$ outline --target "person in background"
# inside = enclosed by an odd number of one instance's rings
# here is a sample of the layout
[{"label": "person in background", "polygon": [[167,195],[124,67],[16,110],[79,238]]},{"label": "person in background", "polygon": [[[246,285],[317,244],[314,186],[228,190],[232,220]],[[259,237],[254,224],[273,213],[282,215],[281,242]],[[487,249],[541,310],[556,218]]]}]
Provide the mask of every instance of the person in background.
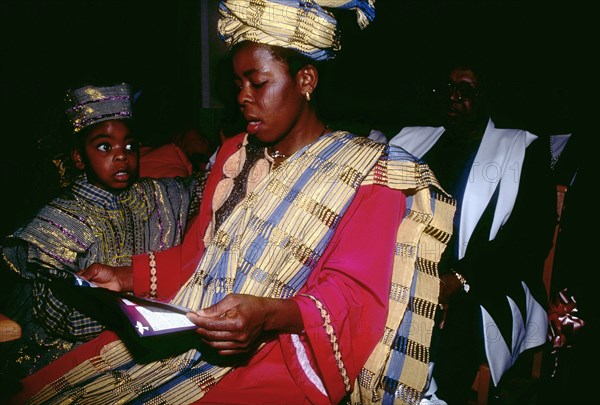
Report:
[{"label": "person in background", "polygon": [[214,148],[210,139],[198,128],[195,104],[191,98],[184,93],[177,91],[174,83],[163,82],[145,87],[137,92],[133,106],[137,119],[140,124],[139,130],[144,142],[140,153],[143,164],[140,165],[140,176],[159,177],[188,176],[195,171],[203,171],[207,161]]},{"label": "person in background", "polygon": [[219,141],[219,146],[216,147],[205,166],[205,170],[209,170],[214,165],[220,146],[229,138],[239,134],[245,132],[245,122],[243,118],[239,118],[236,116],[228,116],[226,113],[219,121],[218,133]]},{"label": "person in background", "polygon": [[[185,152],[176,144],[172,143],[169,143],[157,146],[140,146],[140,166],[139,173],[140,177],[151,177],[155,178],[172,177],[188,177],[194,174],[194,166]],[[203,168],[197,166],[198,171]]]},{"label": "person in background", "polygon": [[202,171],[207,169],[208,160],[214,148],[212,146],[208,138],[204,136],[194,127],[188,127],[175,134],[172,140],[173,144],[179,147],[183,151],[190,161],[194,170]]},{"label": "person in background", "polygon": [[1,370],[4,384],[32,373],[76,346],[99,335],[105,328],[103,323],[64,301],[45,281],[47,276],[66,277],[71,273],[76,273],[96,262],[116,266],[128,265],[133,254],[167,249],[180,243],[189,221],[200,203],[202,181],[195,177],[154,179],[138,179],[140,143],[133,122],[130,86],[126,83],[105,86],[90,84],[68,91],[66,95],[66,114],[71,127],[69,151],[56,158],[55,163],[61,170],[62,192],[41,208],[31,219],[5,238],[2,244],[3,280],[14,280],[16,286],[10,292],[11,299],[4,299],[2,312],[20,323],[23,330],[23,338],[3,345]]},{"label": "person in background", "polygon": [[[558,111],[549,109],[552,118],[559,116],[570,118],[556,123],[556,119],[549,119],[555,124],[552,128],[550,139],[555,141],[552,150],[552,165],[556,183],[562,194],[562,206],[559,228],[557,233],[551,277],[549,320],[551,325],[549,331],[550,347],[546,357],[548,368],[541,385],[539,403],[567,403],[573,400],[573,387],[590,387],[594,385],[595,373],[589,371],[588,364],[594,364],[598,358],[596,347],[599,338],[597,302],[595,284],[590,279],[596,238],[585,237],[584,227],[588,224],[589,213],[587,207],[589,203],[588,185],[592,183],[595,175],[594,158],[595,149],[591,144],[596,125],[591,119],[594,115],[584,95],[564,91],[553,101]],[[570,114],[558,114],[566,110]]]},{"label": "person in background", "polygon": [[440,398],[451,405],[467,403],[478,366],[486,360],[489,364],[493,383],[497,386],[502,376],[525,350],[542,346],[546,341],[547,323],[545,294],[542,282],[544,260],[550,248],[556,217],[556,195],[548,163],[549,144],[526,130],[497,128],[491,118],[487,99],[490,95],[482,67],[466,58],[447,68],[444,85],[437,89],[444,125],[440,127],[406,127],[390,140],[391,144],[400,146],[424,160],[437,175],[442,187],[458,200],[452,240],[442,257],[439,268],[441,280],[440,301],[445,308],[433,357],[433,380],[439,388],[428,399],[434,403]]},{"label": "person in background", "polygon": [[[92,266],[81,274],[92,282],[146,296],[151,272],[157,273],[156,297],[191,309],[187,316],[198,326],[187,345],[172,345],[177,352],[140,363],[124,343],[106,333],[24,380],[21,399],[32,396],[32,402],[70,400],[102,403],[162,401],[168,403],[337,403],[352,396],[352,402],[418,402],[426,380],[430,333],[424,332],[432,329],[439,288],[436,263],[450,232],[455,203],[438,188],[431,170],[402,149],[329,127],[320,117],[312,99],[320,84],[319,64],[334,57],[340,46],[334,9],[321,7],[319,1],[224,1],[220,2],[219,33],[231,50],[238,105],[246,121],[246,132],[227,139],[221,146],[207,181],[199,216],[179,247],[157,253],[150,263],[147,255],[134,256],[130,267]],[[323,5],[356,9],[363,26],[375,16],[371,1],[323,1]],[[104,366],[89,368],[90,362]]]}]

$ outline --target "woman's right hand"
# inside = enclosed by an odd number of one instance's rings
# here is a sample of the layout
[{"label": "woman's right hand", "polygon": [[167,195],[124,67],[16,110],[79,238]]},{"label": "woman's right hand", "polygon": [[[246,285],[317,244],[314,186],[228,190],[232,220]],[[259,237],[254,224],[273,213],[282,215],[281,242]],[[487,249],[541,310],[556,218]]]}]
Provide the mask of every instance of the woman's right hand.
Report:
[{"label": "woman's right hand", "polygon": [[263,332],[292,333],[300,333],[304,328],[299,308],[295,301],[288,299],[276,299],[243,294],[229,294],[221,301],[209,307],[187,314],[188,318],[198,326],[196,333],[201,337],[202,341],[221,355],[227,356],[244,354],[256,349],[260,343]]},{"label": "woman's right hand", "polygon": [[133,291],[133,266],[128,266],[116,267],[98,263],[94,263],[76,274],[100,287],[106,288],[113,291],[126,292]]}]

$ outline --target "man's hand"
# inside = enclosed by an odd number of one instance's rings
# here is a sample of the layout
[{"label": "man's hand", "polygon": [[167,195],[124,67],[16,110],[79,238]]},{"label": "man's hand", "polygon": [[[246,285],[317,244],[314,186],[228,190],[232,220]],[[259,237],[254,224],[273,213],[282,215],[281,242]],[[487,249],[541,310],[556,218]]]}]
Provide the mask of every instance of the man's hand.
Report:
[{"label": "man's hand", "polygon": [[449,303],[451,297],[458,292],[464,291],[462,285],[455,275],[452,273],[441,274],[440,279],[441,280],[440,284],[439,303],[444,305]]}]

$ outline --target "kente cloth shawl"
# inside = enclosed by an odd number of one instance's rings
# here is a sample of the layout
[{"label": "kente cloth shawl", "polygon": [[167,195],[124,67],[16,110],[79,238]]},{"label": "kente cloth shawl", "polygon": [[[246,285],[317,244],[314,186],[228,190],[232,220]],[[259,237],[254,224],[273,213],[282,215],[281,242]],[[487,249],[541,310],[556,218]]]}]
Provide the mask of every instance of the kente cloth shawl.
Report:
[{"label": "kente cloth shawl", "polygon": [[[310,276],[358,189],[362,186],[375,185],[403,191],[407,195],[406,204],[393,252],[393,270],[385,331],[356,383],[355,394],[370,398],[387,393],[407,403],[416,403],[426,381],[429,343],[439,288],[436,263],[450,235],[454,206],[452,200],[443,194],[435,194],[436,182],[429,169],[403,150],[339,131],[325,136],[302,149],[260,180],[211,238],[196,270],[172,302],[191,308],[203,308],[218,301],[231,292],[278,298],[305,298],[294,296]],[[56,402],[68,398],[80,403],[137,402],[191,403],[199,399],[231,369],[208,364],[195,349],[178,356],[139,366],[121,342],[115,342],[102,349],[101,355],[84,362],[42,390],[31,402]],[[312,402],[324,402],[327,398],[322,394]],[[224,171],[236,172],[236,168],[226,165]],[[346,352],[341,355],[351,359],[353,353]],[[370,269],[370,274],[377,274],[378,269]],[[343,387],[341,374],[337,384]],[[240,143],[239,155],[245,150]],[[342,396],[336,396],[332,401],[341,400]],[[231,156],[231,162],[241,161]],[[323,330],[321,340],[327,336]]]},{"label": "kente cloth shawl", "polygon": [[[493,240],[510,217],[518,195],[526,148],[538,137],[524,130],[496,128],[490,118],[472,165],[460,208],[460,222],[458,230],[458,259],[464,258],[472,235],[486,208],[497,191],[498,195],[488,240]],[[522,292],[525,301],[523,314],[513,298],[506,296],[506,303],[510,309],[513,327],[509,333],[512,337],[510,348],[497,331],[502,330],[484,306],[480,306],[484,326],[483,330],[485,350],[493,382],[497,385],[502,375],[516,360],[523,351],[544,344],[546,340],[546,331],[547,319],[546,310],[536,301],[527,284],[521,282]],[[420,158],[435,145],[445,131],[444,127],[406,127],[389,142],[404,148]]]},{"label": "kente cloth shawl", "polygon": [[73,347],[73,342],[89,340],[100,333],[104,328],[100,323],[63,302],[45,283],[38,281],[39,277],[47,273],[59,274],[76,272],[96,262],[117,266],[131,265],[131,255],[153,250],[164,250],[180,243],[187,224],[189,211],[193,201],[200,198],[197,179],[140,179],[127,190],[114,194],[93,185],[84,176],[76,180],[72,188],[40,209],[30,222],[19,228],[3,242],[2,257],[10,269],[33,282],[23,297],[12,303],[8,311],[22,314],[23,319],[15,319],[23,322],[24,337],[15,344],[21,352],[18,359],[19,367],[30,367],[29,372],[46,362],[41,358],[54,357],[53,350],[60,354]]},{"label": "kente cloth shawl", "polygon": [[374,0],[268,0],[226,0],[220,2],[219,7],[220,18],[218,22],[218,30],[221,38],[230,48],[241,41],[250,41],[293,49],[314,60],[325,60],[333,58],[340,47],[339,34],[335,17],[323,8],[330,8],[351,9],[356,11],[359,27],[364,28],[375,18]]}]

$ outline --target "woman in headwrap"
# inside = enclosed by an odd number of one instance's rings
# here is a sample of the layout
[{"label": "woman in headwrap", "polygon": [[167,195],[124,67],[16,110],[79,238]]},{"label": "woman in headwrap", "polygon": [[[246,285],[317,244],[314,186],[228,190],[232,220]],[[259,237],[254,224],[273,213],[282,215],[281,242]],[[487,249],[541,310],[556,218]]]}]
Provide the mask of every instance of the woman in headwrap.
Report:
[{"label": "woman in headwrap", "polygon": [[140,361],[124,343],[106,334],[24,381],[24,398],[34,394],[32,402],[129,403],[337,403],[353,394],[353,403],[392,402],[418,403],[427,378],[429,339],[433,327],[439,289],[436,264],[448,238],[455,204],[439,187],[429,168],[401,149],[328,127],[320,118],[311,99],[320,79],[315,60],[330,59],[338,47],[335,18],[318,4],[359,8],[363,20],[373,18],[373,10],[366,1],[278,1],[221,1],[219,31],[231,49],[238,103],[247,123],[247,132],[227,140],[221,147],[207,182],[199,216],[180,247],[133,257],[133,267],[117,270],[108,266],[92,266],[81,274],[95,283],[144,296],[152,295],[194,310],[187,315],[198,327],[191,344],[172,345],[178,352],[154,361]]}]

